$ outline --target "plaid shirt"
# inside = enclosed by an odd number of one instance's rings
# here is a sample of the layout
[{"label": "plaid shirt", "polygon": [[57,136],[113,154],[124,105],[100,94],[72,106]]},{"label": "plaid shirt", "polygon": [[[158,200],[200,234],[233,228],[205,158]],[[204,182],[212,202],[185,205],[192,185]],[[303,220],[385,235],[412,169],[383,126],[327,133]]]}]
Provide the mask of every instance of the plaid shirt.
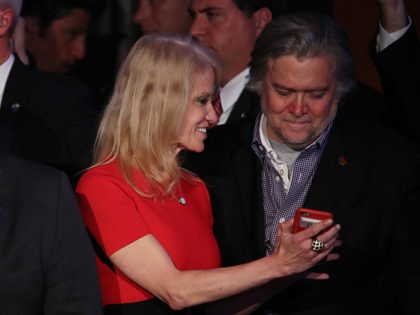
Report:
[{"label": "plaid shirt", "polygon": [[266,120],[263,113],[257,120],[254,130],[252,148],[262,163],[262,181],[263,201],[265,221],[265,234],[266,254],[269,255],[274,247],[276,240],[277,224],[290,219],[294,216],[296,209],[303,205],[315,172],[327,140],[332,123],[329,124],[321,136],[312,144],[300,152],[294,164],[290,182],[288,182],[288,174],[279,168],[279,163],[284,164],[271,147],[267,138],[263,131],[266,126]]}]

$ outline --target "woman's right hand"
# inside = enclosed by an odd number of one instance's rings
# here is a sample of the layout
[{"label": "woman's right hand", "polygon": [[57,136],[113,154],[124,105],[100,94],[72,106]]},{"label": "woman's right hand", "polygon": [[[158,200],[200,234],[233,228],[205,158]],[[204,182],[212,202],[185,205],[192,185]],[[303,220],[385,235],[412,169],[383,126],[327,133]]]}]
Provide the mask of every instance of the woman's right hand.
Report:
[{"label": "woman's right hand", "polygon": [[[279,268],[288,275],[291,275],[302,272],[312,267],[323,260],[331,261],[339,258],[338,253],[331,253],[333,249],[341,244],[338,238],[338,233],[340,229],[340,224],[333,225],[333,220],[329,219],[315,224],[309,228],[295,234],[292,234],[293,219],[278,225],[277,232],[277,238],[276,245],[272,254],[279,261]],[[325,244],[322,251],[315,251],[310,247],[314,238]],[[321,274],[311,273],[306,278],[317,279],[326,279],[330,276],[326,274]]]}]

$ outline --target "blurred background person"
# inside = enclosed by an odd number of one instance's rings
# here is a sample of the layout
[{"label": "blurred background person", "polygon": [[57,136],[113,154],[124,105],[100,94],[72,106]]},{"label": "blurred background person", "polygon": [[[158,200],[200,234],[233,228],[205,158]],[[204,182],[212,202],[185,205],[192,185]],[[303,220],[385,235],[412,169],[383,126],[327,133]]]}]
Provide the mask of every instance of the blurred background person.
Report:
[{"label": "blurred background person", "polygon": [[99,97],[100,103],[101,110],[108,101],[112,91],[117,70],[127,55],[129,50],[139,37],[145,34],[156,33],[184,34],[188,32],[192,19],[188,11],[189,4],[190,0],[127,0],[123,1],[111,0],[106,0],[105,10],[101,16],[93,21],[92,27],[88,40],[88,48],[86,60],[83,64],[78,65],[78,69],[84,72],[83,78],[87,79],[89,85]]},{"label": "blurred background person", "polygon": [[113,70],[115,56],[105,49],[101,51],[97,39],[92,32],[92,25],[103,14],[106,7],[106,2],[102,0],[23,0],[22,16],[25,24],[25,48],[29,58],[29,64],[41,71],[57,73],[70,76],[84,83],[91,90],[95,97],[95,107],[100,111],[102,99],[102,90],[107,78],[114,74]]},{"label": "blurred background person", "polygon": [[[62,172],[16,157],[0,153],[0,205],[1,209],[0,234],[0,311],[1,315],[55,315],[59,314],[78,315],[102,315],[102,310],[99,283],[93,248],[80,215],[73,192],[66,177]],[[0,0],[0,11],[5,1]]]},{"label": "blurred background person", "polygon": [[13,53],[12,36],[18,21],[21,0],[1,0],[4,8],[0,12],[0,16],[2,20],[0,42],[0,68],[1,72],[0,97],[0,124],[5,128],[15,144],[13,153],[37,162],[55,167],[65,172],[75,184],[77,173],[90,165],[93,146],[96,130],[97,116],[93,106],[94,102],[92,93],[82,84],[78,81],[58,74],[42,72],[23,64]]},{"label": "blurred background person", "polygon": [[84,58],[86,53],[86,40],[89,24],[92,18],[100,13],[102,8],[102,1],[98,0],[26,0],[23,4],[22,12],[21,14],[25,21],[25,46],[37,69],[44,71],[65,74],[69,73],[76,63]]},{"label": "blurred background person", "polygon": [[189,8],[190,0],[139,0],[138,8],[134,15],[134,21],[140,26],[141,30],[144,35],[152,33],[187,34],[190,28],[192,22],[192,18],[189,12]]}]

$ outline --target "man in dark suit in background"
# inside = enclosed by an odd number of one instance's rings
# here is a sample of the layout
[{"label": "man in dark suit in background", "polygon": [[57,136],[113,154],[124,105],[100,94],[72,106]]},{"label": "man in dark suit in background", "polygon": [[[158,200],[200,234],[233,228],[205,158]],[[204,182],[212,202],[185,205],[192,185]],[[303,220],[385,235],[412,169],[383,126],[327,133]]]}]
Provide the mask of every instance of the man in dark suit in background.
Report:
[{"label": "man in dark suit in background", "polygon": [[67,173],[73,181],[74,175],[90,165],[92,149],[96,132],[96,113],[93,109],[93,97],[89,90],[78,81],[58,75],[43,73],[22,64],[12,53],[11,36],[19,16],[21,1],[15,0],[1,0],[0,18],[3,23],[0,27],[0,70],[2,74],[2,84],[0,88],[1,105],[0,112],[0,124],[9,129],[17,144],[17,154],[28,159],[59,168]]},{"label": "man in dark suit in background", "polygon": [[199,42],[213,50],[220,59],[222,66],[222,77],[220,97],[223,112],[219,120],[219,125],[232,122],[250,117],[255,117],[259,112],[259,97],[254,93],[245,88],[249,71],[248,66],[255,41],[258,36],[267,23],[271,21],[271,11],[266,4],[270,1],[252,0],[192,0],[190,11],[193,17],[193,22],[190,32]]},{"label": "man in dark suit in background", "polygon": [[403,0],[376,0],[379,6],[381,19],[379,28],[379,32],[372,44],[369,52],[378,70],[382,84],[384,95],[387,103],[386,114],[386,123],[400,132],[405,136],[419,144],[420,142],[420,129],[418,126],[418,119],[420,115],[420,109],[418,93],[420,86],[420,42],[413,23],[407,14]]},{"label": "man in dark suit in background", "polygon": [[51,315],[55,314],[82,315],[97,315],[102,314],[99,285],[93,250],[76,204],[74,194],[65,175],[56,170],[1,153],[0,161],[0,314],[5,315]]},{"label": "man in dark suit in background", "polygon": [[214,230],[220,246],[223,265],[228,266],[246,262],[269,254],[274,243],[277,223],[293,218],[296,209],[301,206],[332,212],[335,221],[341,225],[340,237],[342,244],[338,251],[341,257],[338,261],[325,263],[315,268],[316,272],[326,272],[331,278],[323,282],[300,280],[263,305],[260,314],[359,314],[420,314],[420,234],[418,214],[420,210],[420,151],[403,138],[375,123],[349,115],[338,105],[341,99],[354,85],[354,67],[344,30],[333,20],[325,15],[305,13],[293,13],[276,19],[266,27],[257,39],[250,66],[250,87],[260,95],[262,114],[257,118],[215,128],[209,132],[203,153],[189,157],[187,166],[207,182],[211,196],[214,218]]}]

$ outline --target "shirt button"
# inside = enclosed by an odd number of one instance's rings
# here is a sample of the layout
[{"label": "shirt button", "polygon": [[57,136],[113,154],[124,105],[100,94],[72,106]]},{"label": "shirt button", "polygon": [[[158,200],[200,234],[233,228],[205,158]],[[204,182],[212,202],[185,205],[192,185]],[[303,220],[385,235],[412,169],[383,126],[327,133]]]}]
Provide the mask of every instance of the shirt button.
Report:
[{"label": "shirt button", "polygon": [[275,179],[276,182],[279,182],[280,181],[280,177],[278,176],[276,176]]},{"label": "shirt button", "polygon": [[284,170],[282,169],[280,169],[279,173],[282,177],[284,174]]}]

